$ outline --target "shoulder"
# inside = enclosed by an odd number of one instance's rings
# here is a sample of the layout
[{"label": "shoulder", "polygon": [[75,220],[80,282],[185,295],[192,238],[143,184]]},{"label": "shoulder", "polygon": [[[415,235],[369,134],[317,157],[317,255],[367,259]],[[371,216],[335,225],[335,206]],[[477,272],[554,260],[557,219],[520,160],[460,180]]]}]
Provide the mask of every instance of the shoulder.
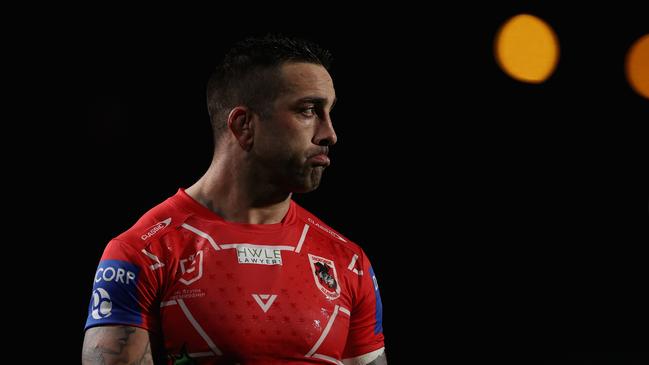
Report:
[{"label": "shoulder", "polygon": [[297,216],[297,219],[303,222],[308,227],[308,233],[310,234],[317,235],[321,240],[357,255],[364,256],[363,250],[361,246],[348,238],[330,226],[310,212],[304,208],[295,203]]},{"label": "shoulder", "polygon": [[170,232],[174,231],[181,226],[192,213],[181,208],[179,205],[175,204],[176,196],[172,196],[149,210],[145,213],[129,228],[120,234],[114,237],[113,241],[117,241],[138,251],[151,245]]}]

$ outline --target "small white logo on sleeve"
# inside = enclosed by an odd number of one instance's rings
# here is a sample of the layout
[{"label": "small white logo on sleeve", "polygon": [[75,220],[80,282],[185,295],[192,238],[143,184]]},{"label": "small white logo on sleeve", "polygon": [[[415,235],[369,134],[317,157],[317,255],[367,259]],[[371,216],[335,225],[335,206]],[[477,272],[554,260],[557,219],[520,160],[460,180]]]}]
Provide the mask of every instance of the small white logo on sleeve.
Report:
[{"label": "small white logo on sleeve", "polygon": [[141,235],[141,239],[144,241],[154,235],[159,231],[163,229],[169,225],[172,220],[170,216],[169,218],[155,224],[147,229],[147,232]]},{"label": "small white logo on sleeve", "polygon": [[344,242],[348,242],[345,239],[331,229],[324,226],[315,221],[311,218],[310,217],[306,219],[312,224],[336,238]]},{"label": "small white logo on sleeve", "polygon": [[112,303],[109,295],[107,291],[102,288],[98,288],[93,291],[92,308],[92,317],[97,320],[105,318],[111,315]]}]

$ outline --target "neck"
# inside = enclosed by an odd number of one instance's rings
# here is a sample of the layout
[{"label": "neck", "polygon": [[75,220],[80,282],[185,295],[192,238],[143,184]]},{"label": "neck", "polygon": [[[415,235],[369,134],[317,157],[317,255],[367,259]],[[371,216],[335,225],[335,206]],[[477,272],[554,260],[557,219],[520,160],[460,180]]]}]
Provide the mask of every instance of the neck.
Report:
[{"label": "neck", "polygon": [[268,184],[261,183],[254,178],[244,173],[249,170],[232,160],[219,160],[215,158],[206,173],[193,185],[186,189],[186,193],[194,199],[226,220],[231,222],[255,224],[271,224],[281,222],[288,211],[290,205],[291,193],[282,192]]}]

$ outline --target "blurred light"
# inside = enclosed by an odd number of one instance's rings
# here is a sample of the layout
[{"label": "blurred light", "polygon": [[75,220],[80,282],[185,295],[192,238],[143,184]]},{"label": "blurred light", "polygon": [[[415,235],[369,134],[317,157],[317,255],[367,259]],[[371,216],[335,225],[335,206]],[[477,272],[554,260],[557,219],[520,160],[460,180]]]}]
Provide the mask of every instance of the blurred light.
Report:
[{"label": "blurred light", "polygon": [[647,34],[638,39],[631,47],[627,55],[625,68],[627,79],[634,90],[639,94],[649,99],[649,34]]},{"label": "blurred light", "polygon": [[559,42],[552,28],[540,18],[527,14],[519,14],[506,21],[497,34],[495,40],[495,56],[498,63],[505,73],[517,80],[529,83],[542,83],[550,76],[555,69],[559,58]]}]

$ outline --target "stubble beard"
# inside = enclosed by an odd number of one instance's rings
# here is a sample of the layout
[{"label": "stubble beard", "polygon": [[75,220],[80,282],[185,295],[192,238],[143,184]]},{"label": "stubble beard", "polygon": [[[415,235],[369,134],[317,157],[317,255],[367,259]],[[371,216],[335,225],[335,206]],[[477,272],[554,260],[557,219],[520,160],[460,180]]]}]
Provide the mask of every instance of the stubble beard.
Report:
[{"label": "stubble beard", "polygon": [[272,184],[289,193],[305,193],[315,191],[319,186],[326,166],[315,166],[309,163],[300,157],[294,156],[284,160],[284,163],[278,163],[277,156],[274,161],[267,164],[265,169],[268,174],[269,180]]},{"label": "stubble beard", "polygon": [[310,189],[306,191],[312,191],[318,188],[320,184],[325,167],[323,166],[314,166],[316,167],[311,167],[311,170],[309,175],[310,185]]}]

